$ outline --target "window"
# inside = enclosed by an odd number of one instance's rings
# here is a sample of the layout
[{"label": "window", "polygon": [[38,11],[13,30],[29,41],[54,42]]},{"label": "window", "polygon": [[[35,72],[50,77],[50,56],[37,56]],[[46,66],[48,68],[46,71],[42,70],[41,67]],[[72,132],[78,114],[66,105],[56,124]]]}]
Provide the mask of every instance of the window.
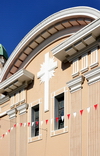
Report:
[{"label": "window", "polygon": [[72,76],[74,77],[78,75],[79,75],[79,60],[77,58],[75,61],[74,59],[72,66],[73,64],[73,72]]},{"label": "window", "polygon": [[64,128],[64,119],[63,121],[64,113],[64,93],[61,94],[55,97],[55,112],[54,110],[55,116],[54,114],[55,118],[55,123],[54,124],[55,130],[59,129]]},{"label": "window", "polygon": [[39,104],[35,106],[34,105],[31,109],[31,113],[32,115],[31,118],[33,124],[34,123],[33,125],[32,123],[31,129],[31,137],[38,136],[39,134]]},{"label": "window", "polygon": [[99,50],[95,49],[91,51],[91,63],[90,67],[92,68],[98,65],[98,51]]}]

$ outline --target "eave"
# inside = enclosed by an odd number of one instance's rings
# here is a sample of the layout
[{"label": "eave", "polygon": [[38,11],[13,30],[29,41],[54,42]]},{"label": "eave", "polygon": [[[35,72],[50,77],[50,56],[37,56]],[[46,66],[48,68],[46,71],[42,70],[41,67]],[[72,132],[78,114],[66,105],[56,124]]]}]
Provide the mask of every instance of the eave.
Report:
[{"label": "eave", "polygon": [[100,33],[100,18],[92,22],[88,25],[83,28],[70,37],[54,48],[52,50],[53,55],[57,58],[62,61],[66,61],[65,60],[70,62],[71,60],[72,62],[72,57],[74,56],[81,51],[85,49],[89,46],[93,44],[95,42],[99,42],[98,37],[99,39]]},{"label": "eave", "polygon": [[33,74],[28,71],[24,69],[22,69],[18,71],[10,77],[4,81],[0,83],[0,93],[2,93],[7,92],[7,93],[11,92],[22,85],[24,84],[22,83],[28,83],[33,80],[34,76]]}]

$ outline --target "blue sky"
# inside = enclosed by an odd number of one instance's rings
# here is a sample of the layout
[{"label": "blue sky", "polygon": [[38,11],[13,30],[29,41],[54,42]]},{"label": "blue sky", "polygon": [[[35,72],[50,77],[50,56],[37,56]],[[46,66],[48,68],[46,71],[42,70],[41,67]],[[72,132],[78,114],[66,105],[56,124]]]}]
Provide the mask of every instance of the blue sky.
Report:
[{"label": "blue sky", "polygon": [[97,9],[100,10],[100,0],[59,0],[0,0],[0,42],[5,48],[8,53],[9,57],[17,45],[28,32],[35,26],[40,22],[50,15],[58,11],[68,8],[78,6],[89,6]]}]

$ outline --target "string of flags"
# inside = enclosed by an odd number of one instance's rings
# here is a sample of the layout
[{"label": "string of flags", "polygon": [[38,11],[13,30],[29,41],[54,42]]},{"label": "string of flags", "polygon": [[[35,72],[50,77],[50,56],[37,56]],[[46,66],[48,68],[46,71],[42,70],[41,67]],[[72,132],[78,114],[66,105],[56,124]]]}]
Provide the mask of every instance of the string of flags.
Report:
[{"label": "string of flags", "polygon": [[[2,134],[2,136],[0,138],[1,140],[3,138],[15,128],[18,126],[23,127],[21,126],[27,127],[25,126],[31,127],[35,125],[39,125],[39,121],[34,121],[36,122],[21,123],[17,123],[13,125],[14,126],[7,130],[8,131],[4,134]],[[57,117],[55,119],[56,123],[57,122],[61,119],[63,122],[64,120],[64,116],[59,117],[61,118]],[[84,111],[83,109],[81,110],[79,110],[80,115],[82,116]],[[93,106],[96,111],[98,107],[98,104],[96,104],[94,105]],[[87,110],[88,114],[90,112],[91,108],[92,107],[88,107]],[[67,114],[67,117],[69,120],[72,114]],[[74,112],[73,114],[74,118],[76,117],[77,113],[78,112]],[[47,119],[46,118],[45,123],[48,124],[49,120]],[[43,122],[43,121],[41,121],[40,123],[42,126]],[[53,120],[54,119],[51,119],[51,125]]]}]

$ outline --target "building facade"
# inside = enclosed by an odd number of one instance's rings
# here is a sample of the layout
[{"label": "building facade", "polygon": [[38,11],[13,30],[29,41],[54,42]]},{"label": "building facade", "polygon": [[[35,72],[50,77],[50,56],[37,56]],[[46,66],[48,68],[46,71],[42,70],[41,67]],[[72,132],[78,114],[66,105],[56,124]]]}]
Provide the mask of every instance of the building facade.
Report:
[{"label": "building facade", "polygon": [[[0,151],[0,156],[73,156],[100,156],[100,95],[100,90],[100,11],[89,7],[76,7],[74,8],[66,9],[56,13],[47,18],[40,23],[27,34],[17,46],[2,68],[0,77],[1,81],[0,86]],[[2,52],[1,57],[6,56]]]}]

